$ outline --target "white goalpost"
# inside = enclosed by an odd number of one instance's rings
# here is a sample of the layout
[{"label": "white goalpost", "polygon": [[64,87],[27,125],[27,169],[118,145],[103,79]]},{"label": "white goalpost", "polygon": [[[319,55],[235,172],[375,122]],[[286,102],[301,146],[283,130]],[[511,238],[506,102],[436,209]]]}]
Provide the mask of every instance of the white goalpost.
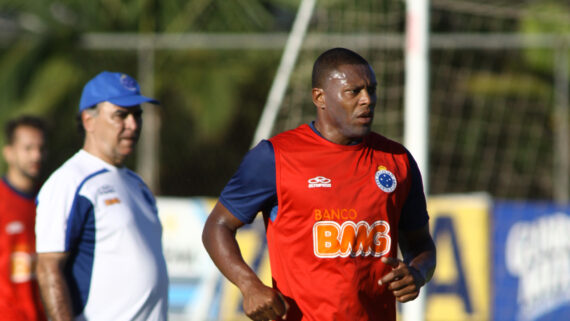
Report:
[{"label": "white goalpost", "polygon": [[251,145],[252,147],[263,139],[269,138],[285,94],[289,80],[299,53],[301,49],[303,40],[307,32],[308,26],[316,4],[316,0],[302,0],[297,13],[293,26],[286,43],[282,57],[261,116]]},{"label": "white goalpost", "polygon": [[[429,46],[428,42],[429,32],[429,0],[406,0],[406,31],[405,64],[404,109],[404,144],[414,156],[423,177],[424,191],[428,196],[428,156],[429,137],[428,126],[429,121],[428,72],[428,52]],[[402,305],[404,321],[425,321],[426,296],[424,287],[416,300]]]},{"label": "white goalpost", "polygon": [[428,179],[428,121],[429,115],[428,111],[429,107],[428,84],[428,39],[429,35],[428,8],[428,0],[407,0],[406,27],[405,66],[404,107],[404,144],[412,153],[417,162],[423,177],[424,186],[427,195]]},{"label": "white goalpost", "polygon": [[[428,108],[428,67],[429,7],[429,0],[406,0],[406,7],[406,74],[404,90],[404,143],[416,160],[423,177],[424,191],[428,195],[428,139],[429,135],[428,130],[429,117]],[[404,321],[425,321],[426,296],[424,287],[416,300],[402,305],[402,312]]]}]

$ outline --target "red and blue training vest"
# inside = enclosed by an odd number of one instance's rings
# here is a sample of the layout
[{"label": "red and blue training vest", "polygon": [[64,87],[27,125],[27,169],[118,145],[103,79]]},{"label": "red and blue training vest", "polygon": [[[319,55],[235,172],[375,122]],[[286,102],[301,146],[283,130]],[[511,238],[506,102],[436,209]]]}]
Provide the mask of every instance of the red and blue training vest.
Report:
[{"label": "red and blue training vest", "polygon": [[[274,286],[285,295],[291,306],[286,320],[396,320],[395,299],[391,292],[376,282],[392,269],[381,262],[381,256],[397,257],[398,227],[401,214],[412,184],[409,153],[402,145],[375,133],[368,134],[361,143],[354,145],[339,145],[326,140],[307,125],[302,125],[296,129],[282,133],[270,139],[274,151],[277,199],[277,214],[274,220],[268,219],[269,213],[265,213],[267,239]],[[425,198],[423,206],[425,212]]]}]

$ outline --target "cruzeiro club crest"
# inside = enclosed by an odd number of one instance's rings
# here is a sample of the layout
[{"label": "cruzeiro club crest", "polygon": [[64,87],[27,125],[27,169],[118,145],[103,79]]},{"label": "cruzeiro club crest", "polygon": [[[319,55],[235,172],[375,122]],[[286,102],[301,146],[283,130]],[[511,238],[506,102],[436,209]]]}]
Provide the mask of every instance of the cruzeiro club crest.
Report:
[{"label": "cruzeiro club crest", "polygon": [[383,191],[387,193],[391,193],[395,190],[397,185],[397,181],[395,176],[392,172],[388,171],[386,167],[382,166],[378,166],[378,170],[375,174],[375,181],[378,187]]},{"label": "cruzeiro club crest", "polygon": [[122,86],[126,89],[130,91],[136,91],[137,89],[137,85],[135,80],[129,76],[125,74],[121,74],[120,78],[120,82]]}]

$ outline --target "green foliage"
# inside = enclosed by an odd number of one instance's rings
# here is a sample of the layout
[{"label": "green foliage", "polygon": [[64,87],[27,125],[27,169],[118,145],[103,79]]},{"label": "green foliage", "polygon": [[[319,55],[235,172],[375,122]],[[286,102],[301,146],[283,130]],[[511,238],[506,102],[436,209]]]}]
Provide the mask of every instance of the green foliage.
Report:
[{"label": "green foliage", "polygon": [[[263,99],[268,91],[270,84],[268,80],[259,83],[268,76],[258,74],[268,70],[260,70],[260,66],[277,66],[279,55],[275,54],[229,51],[219,52],[206,51],[187,54],[179,53],[166,53],[160,56],[162,74],[157,85],[157,90],[165,94],[167,101],[171,101],[177,106],[172,106],[168,103],[164,104],[165,109],[176,108],[177,112],[185,113],[189,118],[195,120],[189,124],[195,137],[208,142],[219,142],[220,138],[224,136],[234,120],[234,116],[244,107],[245,101],[238,98],[244,93],[250,96],[259,95],[259,99]],[[255,109],[254,116],[258,116],[265,101],[259,100]]]},{"label": "green foliage", "polygon": [[[531,35],[536,34],[566,35],[570,34],[570,15],[569,13],[570,7],[568,3],[557,1],[541,1],[530,4],[527,10],[528,14],[524,16],[520,21],[520,29],[523,33]],[[553,50],[549,49],[525,49],[524,54],[527,63],[535,69],[547,74],[552,73],[555,59]]]},{"label": "green foliage", "polygon": [[[249,146],[273,76],[273,68],[278,62],[279,55],[260,52],[200,52],[186,55],[169,55],[172,64],[165,65],[163,75],[176,78],[168,82],[169,87],[164,87],[165,83],[161,79],[158,87],[164,93],[161,110],[163,128],[171,128],[161,132],[161,145],[160,174],[162,182],[161,192],[167,195],[218,195],[222,187],[232,175]],[[190,65],[185,69],[174,70],[178,61],[189,61]],[[224,85],[215,85],[209,77],[216,77],[219,72]],[[232,99],[228,101],[221,101],[219,96],[227,94]],[[178,107],[186,108],[187,112],[181,113]],[[188,94],[191,98],[185,101]],[[230,91],[225,93],[219,90]]]},{"label": "green foliage", "polygon": [[[21,104],[21,108],[16,112],[19,114],[31,113],[48,114],[52,108],[61,102],[67,94],[67,93],[77,89],[78,80],[77,76],[79,72],[77,67],[62,57],[54,56],[42,64],[35,73],[34,77],[25,90]],[[58,82],[53,82],[55,77]]]},{"label": "green foliage", "polygon": [[[285,21],[289,27],[299,2],[294,0],[267,1],[259,0],[168,0],[103,0],[99,1],[59,0],[26,1],[0,0],[0,22],[6,22],[11,26],[10,30],[0,30],[0,48],[0,121],[3,125],[9,118],[25,113],[43,116],[52,124],[51,149],[48,170],[52,170],[78,149],[81,143],[76,133],[75,116],[82,88],[86,81],[102,70],[126,72],[137,78],[137,52],[102,50],[86,50],[81,47],[82,36],[86,33],[121,33],[261,32],[279,30]],[[216,154],[210,164],[218,164],[218,168],[197,168],[205,176],[211,176],[207,171],[223,173],[225,177],[207,182],[201,187],[205,194],[215,195],[227,179],[228,172],[219,170],[219,163],[231,159],[236,164],[224,165],[232,170],[239,160],[223,154],[233,148],[240,148],[239,156],[246,151],[270,84],[270,78],[277,66],[280,52],[275,51],[252,54],[246,51],[234,52],[158,51],[155,55],[155,90],[153,95],[162,102],[163,125],[160,136],[169,138],[163,142],[161,159],[171,168],[177,168],[209,157],[196,155],[195,151],[207,149]],[[181,177],[166,170],[160,184],[178,189],[163,189],[174,194],[184,194],[186,186],[172,183]],[[235,134],[236,126],[242,126],[239,140],[230,147],[216,152],[217,146]],[[171,148],[172,136],[183,136],[183,144]],[[169,160],[185,160],[181,165],[171,166]]]},{"label": "green foliage", "polygon": [[475,95],[496,96],[515,96],[523,93],[528,97],[543,98],[547,100],[552,96],[552,88],[551,84],[546,82],[540,78],[529,74],[507,73],[502,73],[498,74],[486,72],[473,74],[467,82],[467,91]]}]

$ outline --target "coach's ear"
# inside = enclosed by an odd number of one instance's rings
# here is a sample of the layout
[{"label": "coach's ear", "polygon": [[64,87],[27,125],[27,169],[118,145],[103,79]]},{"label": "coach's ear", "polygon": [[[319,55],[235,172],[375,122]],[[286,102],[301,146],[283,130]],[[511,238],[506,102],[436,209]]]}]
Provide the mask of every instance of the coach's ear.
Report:
[{"label": "coach's ear", "polygon": [[324,109],[325,107],[325,101],[324,90],[320,88],[313,88],[312,91],[312,99],[314,104],[317,108],[318,109]]},{"label": "coach's ear", "polygon": [[82,111],[81,115],[81,119],[85,132],[91,132],[92,130],[93,124],[92,126],[93,120],[93,115],[86,111]]},{"label": "coach's ear", "polygon": [[99,106],[98,105],[94,108],[84,109],[81,113],[81,119],[85,132],[89,132],[93,131],[94,121],[98,113]]}]

